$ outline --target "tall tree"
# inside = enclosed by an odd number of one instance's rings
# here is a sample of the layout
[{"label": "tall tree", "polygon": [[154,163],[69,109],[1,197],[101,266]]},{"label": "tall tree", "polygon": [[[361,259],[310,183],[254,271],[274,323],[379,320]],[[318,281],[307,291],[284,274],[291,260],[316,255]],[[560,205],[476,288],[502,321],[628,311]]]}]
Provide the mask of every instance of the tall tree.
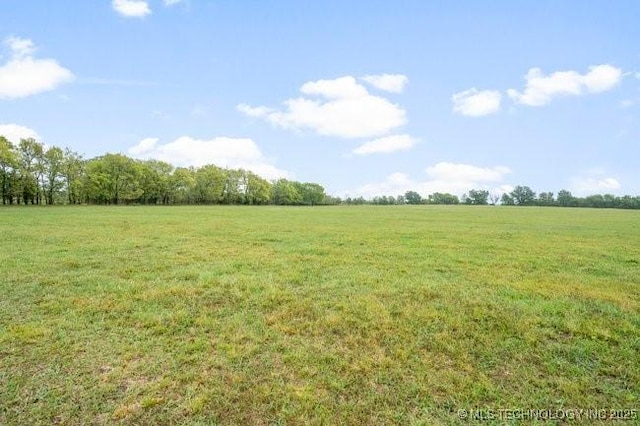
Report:
[{"label": "tall tree", "polygon": [[532,189],[527,186],[523,186],[519,185],[514,188],[514,189],[510,194],[515,204],[520,206],[525,205],[530,205],[534,204],[536,195],[534,191],[530,190]]},{"label": "tall tree", "polygon": [[273,184],[272,189],[272,202],[277,205],[294,205],[302,203],[302,196],[298,190],[294,182],[288,180],[283,178],[278,180]]},{"label": "tall tree", "polygon": [[448,193],[441,193],[437,192],[429,195],[428,198],[429,204],[443,204],[448,205],[455,204],[459,204],[459,198],[455,195]]},{"label": "tall tree", "polygon": [[465,204],[478,205],[488,205],[489,192],[485,190],[479,190],[473,189],[469,191],[469,192],[465,200]]},{"label": "tall tree", "polygon": [[44,154],[43,158],[44,160],[43,165],[44,175],[43,186],[46,202],[48,205],[54,204],[55,195],[63,188],[64,184],[62,180],[64,164],[64,153],[62,149],[58,147],[50,147]]},{"label": "tall tree", "polygon": [[489,196],[490,203],[495,206],[500,200],[501,199],[501,195],[498,193],[491,193]]},{"label": "tall tree", "polygon": [[18,155],[13,144],[4,137],[0,135],[0,191],[3,204],[13,204],[13,191],[16,184],[15,180],[17,175],[16,168],[17,170],[19,164],[18,159]]},{"label": "tall tree", "polygon": [[191,204],[196,202],[195,193],[196,180],[195,175],[195,169],[181,167],[175,169],[169,180],[169,191],[171,202],[174,204]]},{"label": "tall tree", "polygon": [[203,204],[216,204],[223,201],[223,194],[226,182],[226,178],[224,170],[214,165],[206,165],[196,170],[195,175],[195,186],[194,190],[195,194],[196,202]]},{"label": "tall tree", "polygon": [[423,200],[421,195],[415,191],[407,191],[404,195],[404,199],[407,204],[418,205],[416,204],[421,204]]},{"label": "tall tree", "polygon": [[558,192],[557,199],[557,203],[559,206],[566,207],[575,206],[577,205],[577,201],[570,191],[566,190],[562,190]]},{"label": "tall tree", "polygon": [[302,198],[302,203],[313,206],[322,203],[326,195],[324,187],[316,183],[311,183],[307,182],[301,184],[300,187],[299,192],[301,192]]},{"label": "tall tree", "polygon": [[61,174],[64,180],[67,194],[68,203],[73,204],[80,204],[83,200],[83,183],[85,171],[85,162],[80,154],[71,150],[66,147],[64,154]]},{"label": "tall tree", "polygon": [[37,204],[40,191],[36,165],[43,153],[43,146],[31,137],[27,139],[21,139],[18,146],[19,162],[19,182],[23,204]]},{"label": "tall tree", "polygon": [[140,168],[134,160],[121,154],[108,154],[94,159],[89,162],[86,169],[87,189],[87,195],[90,200],[100,203],[115,204],[128,203],[139,198],[142,194],[140,182],[141,175]]},{"label": "tall tree", "polygon": [[226,204],[244,204],[245,192],[245,172],[241,170],[228,169],[224,170],[225,178],[222,195],[222,201]]},{"label": "tall tree", "polygon": [[142,193],[140,197],[139,202],[146,204],[156,204],[160,203],[164,204],[168,204],[170,185],[170,179],[173,168],[169,163],[156,160],[137,161],[140,172],[140,182]]},{"label": "tall tree", "polygon": [[515,205],[515,202],[513,198],[510,194],[506,193],[503,193],[501,199],[501,204],[504,205],[511,205],[509,206]]},{"label": "tall tree", "polygon": [[248,171],[245,171],[245,202],[248,204],[268,204],[271,200],[271,183],[252,172]]},{"label": "tall tree", "polygon": [[551,192],[540,192],[538,196],[538,205],[543,206],[550,206],[554,205],[555,201],[554,198],[554,194]]}]

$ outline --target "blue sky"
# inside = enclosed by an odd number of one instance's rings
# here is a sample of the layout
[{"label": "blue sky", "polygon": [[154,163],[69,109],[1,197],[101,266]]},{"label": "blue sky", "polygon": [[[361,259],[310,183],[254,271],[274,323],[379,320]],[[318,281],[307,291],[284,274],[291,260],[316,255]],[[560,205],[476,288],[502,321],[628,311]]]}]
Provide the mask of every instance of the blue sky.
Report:
[{"label": "blue sky", "polygon": [[66,2],[43,0],[1,0],[0,11],[0,132],[14,140],[31,135],[48,145],[67,146],[89,157],[117,151],[133,157],[162,159],[178,166],[214,163],[222,167],[249,168],[270,179],[281,177],[322,183],[330,193],[343,196],[399,195],[406,191],[462,193],[473,188],[500,193],[522,183],[537,191],[571,190],[576,195],[600,193],[640,195],[640,1],[446,1],[132,0],[101,0]]}]

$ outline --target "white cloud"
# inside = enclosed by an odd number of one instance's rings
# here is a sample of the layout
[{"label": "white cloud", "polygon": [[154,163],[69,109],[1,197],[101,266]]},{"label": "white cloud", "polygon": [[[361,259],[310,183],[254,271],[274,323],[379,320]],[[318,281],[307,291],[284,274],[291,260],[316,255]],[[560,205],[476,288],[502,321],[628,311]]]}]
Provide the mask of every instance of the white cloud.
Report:
[{"label": "white cloud", "polygon": [[620,182],[616,179],[612,177],[599,178],[590,177],[586,178],[578,178],[573,181],[573,187],[574,191],[581,194],[606,193],[607,192],[615,191],[621,188]]},{"label": "white cloud", "polygon": [[158,138],[146,138],[128,150],[129,155],[142,159],[154,159],[164,161],[176,166],[192,166],[199,167],[209,164],[214,164],[220,167],[237,169],[241,168],[252,171],[268,179],[275,179],[288,176],[287,172],[276,167],[261,152],[258,146],[249,138],[238,138],[218,137],[208,140],[195,139],[187,136],[183,136],[170,143],[160,144]]},{"label": "white cloud", "polygon": [[504,166],[486,167],[479,167],[465,164],[444,162],[440,162],[434,166],[427,168],[427,174],[434,179],[444,181],[470,182],[485,183],[497,182],[503,179],[504,175],[510,173],[510,169]]},{"label": "white cloud", "polygon": [[501,195],[506,193],[507,194],[513,191],[516,188],[512,185],[508,184],[504,184],[496,187],[491,191],[491,194],[494,194]]},{"label": "white cloud", "polygon": [[112,6],[114,10],[123,16],[128,17],[143,17],[149,14],[151,14],[151,10],[147,1],[139,0],[112,0]]},{"label": "white cloud", "polygon": [[159,140],[158,138],[146,138],[141,140],[138,144],[128,149],[128,153],[134,156],[143,156],[149,158],[150,153],[154,151]]},{"label": "white cloud", "polygon": [[582,83],[590,93],[598,93],[610,90],[620,82],[622,77],[622,72],[621,70],[610,65],[589,66],[589,72],[582,77]]},{"label": "white cloud", "polygon": [[36,140],[40,140],[40,137],[36,131],[27,127],[15,124],[0,124],[0,136],[4,136],[6,139],[15,144],[19,143],[21,139],[25,139],[32,138]]},{"label": "white cloud", "polygon": [[401,134],[399,135],[393,135],[380,138],[367,142],[353,150],[353,154],[360,155],[365,155],[377,153],[387,153],[404,150],[408,150],[416,144],[418,140],[406,134]]},{"label": "white cloud", "polygon": [[451,99],[453,103],[453,111],[463,115],[476,117],[491,114],[499,111],[502,97],[500,92],[488,90],[480,91],[474,88],[454,94]]},{"label": "white cloud", "polygon": [[29,39],[25,39],[17,37],[9,37],[5,40],[5,44],[8,46],[12,53],[12,57],[15,59],[20,59],[32,56],[36,49],[34,43]]},{"label": "white cloud", "polygon": [[252,107],[246,104],[241,104],[237,106],[237,110],[251,117],[260,117],[267,116],[275,111],[274,109],[262,106],[258,107]]},{"label": "white cloud", "polygon": [[172,6],[180,3],[184,0],[164,0],[165,7],[166,6]]},{"label": "white cloud", "polygon": [[5,45],[9,48],[11,55],[9,61],[0,66],[0,99],[14,99],[26,97],[51,90],[62,84],[74,80],[74,75],[68,70],[61,66],[54,59],[36,59],[32,56],[36,50],[32,40],[13,37],[5,39]]},{"label": "white cloud", "polygon": [[382,136],[406,123],[406,113],[402,108],[382,97],[369,94],[365,87],[357,83],[355,77],[348,76],[330,80],[321,80],[305,83],[300,90],[304,95],[317,97],[315,99],[303,97],[286,100],[284,111],[263,106],[255,107],[244,104],[238,105],[237,109],[250,116],[262,118],[274,125],[291,130],[309,129],[321,135],[345,138],[360,138]]},{"label": "white cloud", "polygon": [[369,75],[362,77],[362,81],[363,80],[377,88],[377,89],[393,93],[402,93],[406,84],[408,83],[408,79],[405,75],[397,74],[382,74],[380,75]]},{"label": "white cloud", "polygon": [[353,196],[363,196],[367,198],[384,195],[399,195],[411,190],[419,192],[423,197],[436,192],[451,193],[459,196],[472,189],[483,189],[488,190],[492,193],[501,193],[511,187],[502,183],[506,175],[510,173],[510,169],[504,166],[482,167],[464,164],[442,162],[426,168],[427,180],[416,180],[404,173],[394,173],[388,176],[384,181],[365,185],[346,195]]},{"label": "white cloud", "polygon": [[305,83],[300,90],[303,94],[310,95],[318,95],[330,99],[339,99],[360,98],[368,95],[367,89],[357,83],[355,78],[350,76],[343,77],[331,80],[321,80]]},{"label": "white cloud", "polygon": [[582,176],[578,176],[571,179],[571,190],[580,196],[595,194],[602,194],[615,192],[621,188],[620,182],[615,178],[607,175],[606,170],[599,168],[596,168],[589,170]]},{"label": "white cloud", "polygon": [[353,191],[345,193],[344,196],[349,197],[357,197],[361,196],[367,198],[386,195],[386,196],[390,195],[394,196],[403,194],[411,190],[416,191],[420,185],[418,182],[410,178],[410,176],[404,173],[396,172],[386,177],[385,181],[367,184],[360,187]]},{"label": "white cloud", "polygon": [[521,93],[513,89],[508,89],[508,95],[518,103],[533,106],[540,106],[548,104],[553,97],[565,95],[580,95],[585,92],[598,93],[610,90],[620,82],[622,77],[621,69],[605,64],[603,65],[591,66],[586,74],[580,74],[575,71],[561,71],[545,76],[539,68],[531,68],[525,76],[526,84],[525,90]]}]

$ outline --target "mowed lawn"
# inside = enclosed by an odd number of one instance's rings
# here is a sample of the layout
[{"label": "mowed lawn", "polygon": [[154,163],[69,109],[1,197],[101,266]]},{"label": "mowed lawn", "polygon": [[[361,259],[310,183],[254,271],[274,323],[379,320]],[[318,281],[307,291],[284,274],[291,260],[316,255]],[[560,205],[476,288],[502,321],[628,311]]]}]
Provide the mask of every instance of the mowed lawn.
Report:
[{"label": "mowed lawn", "polygon": [[466,206],[188,207],[116,207],[0,208],[0,424],[426,424],[469,424],[457,415],[460,409],[545,409],[550,408],[635,409],[640,406],[640,211]]}]

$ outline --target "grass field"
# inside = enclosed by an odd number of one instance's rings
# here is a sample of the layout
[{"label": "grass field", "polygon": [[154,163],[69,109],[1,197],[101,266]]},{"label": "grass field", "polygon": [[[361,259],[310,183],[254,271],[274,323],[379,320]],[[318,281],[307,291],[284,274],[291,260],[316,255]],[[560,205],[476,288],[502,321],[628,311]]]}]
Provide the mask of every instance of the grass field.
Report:
[{"label": "grass field", "polygon": [[458,417],[460,409],[637,409],[640,405],[640,212],[611,210],[446,206],[353,207],[77,207],[0,209],[0,232],[4,249],[0,253],[0,424],[366,424],[466,424],[478,422]]}]

